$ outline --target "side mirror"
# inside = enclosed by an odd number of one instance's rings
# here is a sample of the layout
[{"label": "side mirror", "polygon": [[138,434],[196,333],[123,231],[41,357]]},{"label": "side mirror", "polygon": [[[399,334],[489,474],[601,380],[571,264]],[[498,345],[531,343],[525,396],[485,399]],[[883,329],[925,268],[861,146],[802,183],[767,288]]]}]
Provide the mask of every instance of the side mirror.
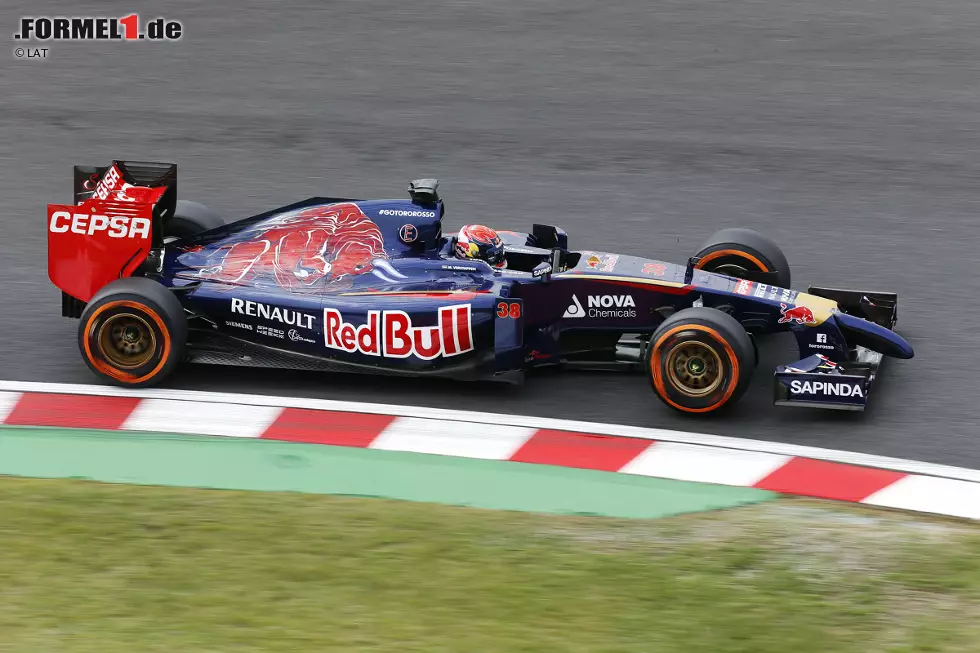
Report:
[{"label": "side mirror", "polygon": [[553,268],[552,264],[548,262],[542,262],[535,266],[532,271],[532,277],[537,278],[541,278],[543,282],[547,282],[550,278]]},{"label": "side mirror", "polygon": [[701,260],[701,257],[691,257],[688,261],[685,272],[684,283],[689,285],[693,279],[694,272]]}]

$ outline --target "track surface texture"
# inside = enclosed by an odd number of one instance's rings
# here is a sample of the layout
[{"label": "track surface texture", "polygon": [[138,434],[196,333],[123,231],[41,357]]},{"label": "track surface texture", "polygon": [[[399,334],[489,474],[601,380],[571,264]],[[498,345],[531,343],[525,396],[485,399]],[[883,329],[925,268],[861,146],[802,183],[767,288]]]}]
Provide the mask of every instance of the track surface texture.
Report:
[{"label": "track surface texture", "polygon": [[[773,408],[770,383],[773,365],[796,359],[792,338],[769,338],[750,394],[724,416],[696,420],[672,413],[655,398],[644,378],[596,373],[538,374],[522,388],[185,366],[170,387],[297,395],[543,415],[759,438],[979,467],[976,324],[980,324],[976,252],[980,137],[980,4],[970,0],[794,0],[538,1],[231,3],[167,2],[164,17],[184,22],[185,35],[179,43],[51,42],[47,61],[14,60],[12,39],[0,76],[2,238],[0,242],[0,378],[91,383],[75,345],[76,322],[61,318],[58,292],[45,277],[45,203],[70,200],[72,164],[103,164],[114,158],[178,162],[181,196],[211,205],[231,220],[314,194],[401,198],[408,179],[437,175],[448,206],[447,229],[472,221],[516,229],[540,220],[565,226],[574,245],[683,262],[714,229],[742,225],[767,233],[783,246],[793,267],[794,283],[899,291],[901,331],[917,349],[914,361],[887,361],[873,405],[865,415]],[[0,25],[12,33],[21,15],[63,15],[58,3],[5,1]],[[131,2],[100,5],[95,15],[127,15]],[[73,6],[72,15],[92,15],[93,6]]]}]

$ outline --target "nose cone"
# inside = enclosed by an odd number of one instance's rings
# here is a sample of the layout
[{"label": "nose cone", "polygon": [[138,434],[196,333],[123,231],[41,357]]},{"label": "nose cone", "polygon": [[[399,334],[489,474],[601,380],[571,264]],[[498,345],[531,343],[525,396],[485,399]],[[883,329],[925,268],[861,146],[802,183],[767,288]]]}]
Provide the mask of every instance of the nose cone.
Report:
[{"label": "nose cone", "polygon": [[902,337],[889,329],[869,321],[843,313],[839,312],[833,315],[844,337],[849,345],[859,345],[888,356],[904,359],[910,359],[914,357],[914,352],[910,344]]}]

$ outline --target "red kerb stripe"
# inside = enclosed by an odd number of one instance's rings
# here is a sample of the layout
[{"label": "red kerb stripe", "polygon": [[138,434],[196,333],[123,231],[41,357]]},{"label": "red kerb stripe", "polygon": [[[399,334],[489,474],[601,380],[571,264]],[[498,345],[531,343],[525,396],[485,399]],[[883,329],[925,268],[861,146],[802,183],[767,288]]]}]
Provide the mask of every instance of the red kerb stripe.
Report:
[{"label": "red kerb stripe", "polygon": [[277,419],[261,437],[265,439],[365,448],[396,418],[395,416],[292,408],[285,408]]},{"label": "red kerb stripe", "polygon": [[543,429],[538,431],[511,457],[511,461],[543,464],[608,471],[617,471],[654,443],[650,440],[633,438],[604,436],[556,430]]},{"label": "red kerb stripe", "polygon": [[128,397],[35,393],[24,393],[19,401],[6,419],[5,424],[14,425],[105,429],[114,430],[119,429],[138,404],[140,398]]},{"label": "red kerb stripe", "polygon": [[900,472],[797,457],[758,482],[754,487],[778,492],[855,502],[859,501],[907,476],[907,474]]}]

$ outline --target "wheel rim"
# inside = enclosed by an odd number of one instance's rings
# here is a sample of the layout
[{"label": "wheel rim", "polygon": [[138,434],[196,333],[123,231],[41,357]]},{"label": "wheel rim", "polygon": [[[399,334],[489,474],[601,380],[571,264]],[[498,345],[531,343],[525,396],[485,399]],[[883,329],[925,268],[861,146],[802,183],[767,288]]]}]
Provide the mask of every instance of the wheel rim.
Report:
[{"label": "wheel rim", "polygon": [[721,358],[715,349],[709,345],[698,341],[684,341],[673,347],[669,352],[666,363],[667,375],[672,386],[682,393],[690,397],[701,397],[709,395],[719,388],[723,379],[723,368]]},{"label": "wheel rim", "polygon": [[107,318],[99,328],[97,338],[99,349],[106,361],[120,369],[134,369],[146,364],[152,357],[156,349],[156,337],[149,323],[140,316],[130,313],[122,313]]}]

